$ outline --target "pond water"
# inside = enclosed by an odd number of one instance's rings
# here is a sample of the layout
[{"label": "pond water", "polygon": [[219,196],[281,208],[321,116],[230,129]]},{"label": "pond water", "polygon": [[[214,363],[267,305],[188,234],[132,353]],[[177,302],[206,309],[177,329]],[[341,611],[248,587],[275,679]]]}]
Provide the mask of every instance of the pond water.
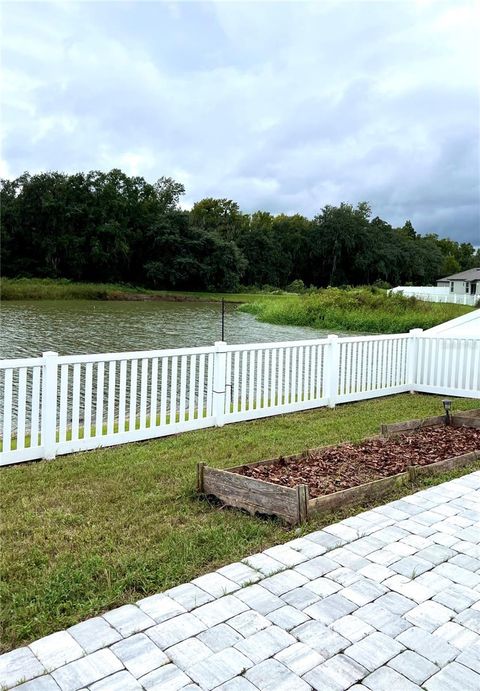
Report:
[{"label": "pond water", "polygon": [[[175,302],[81,301],[44,300],[40,301],[5,301],[0,306],[1,325],[0,358],[40,356],[43,351],[53,350],[63,354],[79,354],[144,350],[210,345],[221,338],[221,303]],[[327,332],[308,328],[272,325],[259,322],[251,315],[239,311],[235,305],[226,304],[225,339],[229,344],[256,342],[268,342],[322,338]]]}]

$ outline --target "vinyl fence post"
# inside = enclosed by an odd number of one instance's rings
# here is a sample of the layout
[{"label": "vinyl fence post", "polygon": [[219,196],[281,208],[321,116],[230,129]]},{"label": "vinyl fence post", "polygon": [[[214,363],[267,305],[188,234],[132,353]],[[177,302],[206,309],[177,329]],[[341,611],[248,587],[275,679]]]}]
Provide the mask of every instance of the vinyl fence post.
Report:
[{"label": "vinyl fence post", "polygon": [[226,400],[226,352],[224,349],[227,344],[223,341],[219,341],[214,344],[216,348],[214,355],[213,399],[212,406],[215,426],[220,427],[224,425],[225,408]]},{"label": "vinyl fence post", "polygon": [[339,371],[340,363],[340,348],[337,335],[328,335],[329,344],[327,350],[327,360],[326,383],[328,406],[331,408],[335,408],[338,392]]},{"label": "vinyl fence post", "polygon": [[57,364],[58,352],[43,352],[42,387],[41,416],[42,444],[43,448],[43,458],[50,461],[56,457],[56,433],[57,411],[57,372],[58,366]]},{"label": "vinyl fence post", "polygon": [[409,337],[407,351],[407,384],[410,388],[410,393],[415,393],[415,387],[417,383],[417,373],[418,355],[419,341],[418,337],[423,333],[423,329],[419,328],[409,330]]}]

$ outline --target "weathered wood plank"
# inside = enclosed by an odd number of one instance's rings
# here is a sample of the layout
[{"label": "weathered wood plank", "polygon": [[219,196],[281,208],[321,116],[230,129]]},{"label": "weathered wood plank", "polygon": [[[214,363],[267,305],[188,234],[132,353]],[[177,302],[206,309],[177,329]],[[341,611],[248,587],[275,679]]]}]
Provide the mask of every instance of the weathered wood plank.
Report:
[{"label": "weathered wood plank", "polygon": [[410,478],[412,481],[420,476],[425,476],[434,475],[449,470],[466,466],[480,458],[480,451],[476,450],[459,456],[453,457],[423,466],[410,466],[408,470]]},{"label": "weathered wood plank", "polygon": [[379,499],[392,490],[405,484],[409,479],[409,474],[406,472],[380,479],[354,487],[323,496],[314,498],[308,501],[308,517],[313,513],[333,511],[353,505],[368,501]]},{"label": "weathered wood plank", "polygon": [[456,415],[452,417],[451,423],[453,427],[461,427],[480,428],[480,417],[468,416],[460,415]]},{"label": "weathered wood plank", "polygon": [[386,424],[381,424],[381,436],[386,437],[426,427],[439,426],[445,425],[445,415],[422,419],[412,420],[405,422]]},{"label": "weathered wood plank", "polygon": [[276,515],[289,523],[297,523],[300,515],[306,513],[304,508],[299,508],[298,492],[297,488],[286,487],[258,480],[222,470],[211,468],[206,465],[203,469],[203,494],[215,496],[227,505],[244,509],[252,514],[259,513],[271,515]]}]

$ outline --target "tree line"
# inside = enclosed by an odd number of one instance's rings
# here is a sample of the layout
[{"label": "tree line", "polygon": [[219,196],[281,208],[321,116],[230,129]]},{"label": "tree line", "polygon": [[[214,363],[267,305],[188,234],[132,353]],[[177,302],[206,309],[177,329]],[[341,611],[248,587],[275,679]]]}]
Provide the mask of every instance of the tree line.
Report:
[{"label": "tree line", "polygon": [[2,274],[9,277],[45,277],[111,283],[126,283],[159,289],[233,291],[242,286],[284,288],[301,280],[306,286],[357,285],[385,282],[391,284],[434,284],[437,278],[480,265],[480,252],[469,243],[460,243],[431,234],[419,235],[409,221],[397,229],[378,217],[373,218],[368,204],[326,206],[311,220],[300,214],[286,215],[259,211],[246,215],[233,200],[207,198],[195,203],[191,210],[183,210],[179,204],[185,191],[182,184],[164,176],[152,185],[142,177],[125,175],[121,170],[115,169],[107,173],[95,171],[70,175],[54,172],[31,175],[27,172],[14,180],[1,180],[1,215]]}]

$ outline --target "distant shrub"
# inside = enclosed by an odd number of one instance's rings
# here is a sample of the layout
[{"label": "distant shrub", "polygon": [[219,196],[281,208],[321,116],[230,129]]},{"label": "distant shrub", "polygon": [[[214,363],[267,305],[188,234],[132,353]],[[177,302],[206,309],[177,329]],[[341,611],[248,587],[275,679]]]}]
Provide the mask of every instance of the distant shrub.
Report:
[{"label": "distant shrub", "polygon": [[297,279],[293,281],[286,287],[286,291],[290,293],[304,293],[305,291],[305,286],[304,282],[300,279]]}]

